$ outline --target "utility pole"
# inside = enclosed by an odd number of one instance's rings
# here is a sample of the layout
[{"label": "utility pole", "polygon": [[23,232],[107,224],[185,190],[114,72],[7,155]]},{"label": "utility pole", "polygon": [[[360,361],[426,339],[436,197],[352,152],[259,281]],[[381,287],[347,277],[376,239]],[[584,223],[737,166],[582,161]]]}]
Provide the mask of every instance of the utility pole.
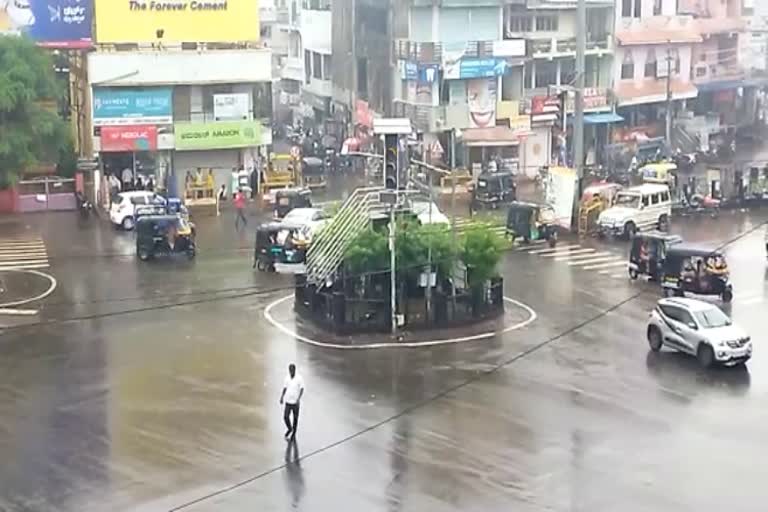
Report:
[{"label": "utility pole", "polygon": [[582,192],[584,172],[584,104],[585,74],[586,69],[585,62],[587,25],[586,20],[586,0],[578,0],[577,9],[576,26],[578,27],[576,41],[576,54],[575,71],[576,75],[575,86],[575,114],[573,122],[574,165],[577,178],[574,194],[574,199],[572,211],[572,229],[578,232],[579,203]]},{"label": "utility pole", "polygon": [[672,65],[672,58],[670,41],[668,41],[666,61],[666,105],[665,128],[665,137],[667,148],[671,153],[672,145],[672,74],[673,70]]},{"label": "utility pole", "polygon": [[[577,32],[576,58],[575,67],[576,79],[574,129],[574,163],[578,178],[578,185],[577,189],[581,188],[581,182],[583,178],[584,152],[584,100],[585,78],[586,67],[585,63],[586,41],[587,26],[586,21],[586,0],[578,0],[576,26],[581,28]],[[579,197],[582,194],[579,189]]]}]

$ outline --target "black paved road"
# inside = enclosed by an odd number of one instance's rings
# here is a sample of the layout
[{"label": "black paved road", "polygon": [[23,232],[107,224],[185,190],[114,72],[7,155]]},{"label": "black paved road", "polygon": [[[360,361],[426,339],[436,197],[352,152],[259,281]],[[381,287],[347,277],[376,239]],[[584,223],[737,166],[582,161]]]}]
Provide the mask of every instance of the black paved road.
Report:
[{"label": "black paved road", "polygon": [[[644,337],[645,319],[658,293],[649,283],[629,283],[620,264],[627,247],[621,242],[562,242],[556,252],[534,249],[510,252],[504,259],[506,294],[530,305],[539,314],[536,322],[522,330],[480,342],[417,350],[345,351],[317,349],[287,337],[263,320],[263,307],[284,294],[290,279],[250,271],[252,234],[234,235],[229,217],[199,219],[201,251],[197,261],[138,263],[133,256],[132,236],[95,223],[86,226],[67,216],[27,217],[13,221],[44,238],[58,289],[47,301],[37,327],[7,327],[0,340],[0,511],[60,512],[184,510],[194,511],[377,510],[442,511],[679,511],[765,511],[768,446],[765,442],[768,343],[763,320],[768,307],[768,281],[761,223],[768,219],[765,212],[725,214],[717,220],[691,220],[673,226],[690,239],[719,243],[748,232],[728,247],[736,293],[731,313],[754,337],[757,352],[746,370],[700,371],[692,360],[673,353],[649,354]],[[286,364],[295,360],[308,385],[296,451],[286,449],[278,399]]]}]

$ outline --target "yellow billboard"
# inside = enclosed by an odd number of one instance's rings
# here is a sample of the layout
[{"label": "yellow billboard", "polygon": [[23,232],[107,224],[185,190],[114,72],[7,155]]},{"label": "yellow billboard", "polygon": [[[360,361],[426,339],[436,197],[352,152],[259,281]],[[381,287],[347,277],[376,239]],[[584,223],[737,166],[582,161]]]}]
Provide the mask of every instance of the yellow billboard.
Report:
[{"label": "yellow billboard", "polygon": [[258,0],[95,0],[96,42],[101,43],[141,43],[222,42],[259,41]]}]

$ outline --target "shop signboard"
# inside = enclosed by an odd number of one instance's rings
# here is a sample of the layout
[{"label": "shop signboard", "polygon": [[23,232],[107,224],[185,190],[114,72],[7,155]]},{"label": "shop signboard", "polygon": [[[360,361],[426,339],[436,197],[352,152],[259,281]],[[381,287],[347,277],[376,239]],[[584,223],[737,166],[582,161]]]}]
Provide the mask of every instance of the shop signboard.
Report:
[{"label": "shop signboard", "polygon": [[167,124],[172,124],[172,89],[169,87],[138,89],[128,88],[93,88],[93,126],[128,125]]},{"label": "shop signboard", "polygon": [[245,93],[239,93],[237,94],[217,94],[213,96],[214,108],[214,117],[216,121],[235,120],[247,120],[249,112],[249,95]]},{"label": "shop signboard", "polygon": [[194,123],[178,123],[174,125],[175,139],[175,146],[177,150],[207,150],[252,147],[262,145],[262,127],[258,121],[226,121],[222,122]]},{"label": "shop signboard", "polygon": [[42,46],[54,48],[88,48],[92,46],[92,25],[93,5],[91,0],[0,0],[0,34],[25,34]]},{"label": "shop signboard", "polygon": [[260,30],[258,0],[94,0],[95,10],[96,39],[100,43],[151,43],[174,42],[250,42],[259,40]]},{"label": "shop signboard", "polygon": [[127,152],[150,151],[157,150],[158,144],[157,127],[153,125],[136,125],[132,126],[105,126],[101,128],[101,152]]}]

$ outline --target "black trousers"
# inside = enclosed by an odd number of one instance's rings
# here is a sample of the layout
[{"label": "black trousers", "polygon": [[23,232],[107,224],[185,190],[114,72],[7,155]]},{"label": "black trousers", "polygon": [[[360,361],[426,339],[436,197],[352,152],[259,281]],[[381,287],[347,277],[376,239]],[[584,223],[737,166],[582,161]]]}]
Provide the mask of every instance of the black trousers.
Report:
[{"label": "black trousers", "polygon": [[[286,403],[284,410],[284,421],[287,428],[291,433],[291,434],[295,436],[297,429],[299,417],[299,404],[290,404]],[[291,423],[291,413],[293,417]]]}]

